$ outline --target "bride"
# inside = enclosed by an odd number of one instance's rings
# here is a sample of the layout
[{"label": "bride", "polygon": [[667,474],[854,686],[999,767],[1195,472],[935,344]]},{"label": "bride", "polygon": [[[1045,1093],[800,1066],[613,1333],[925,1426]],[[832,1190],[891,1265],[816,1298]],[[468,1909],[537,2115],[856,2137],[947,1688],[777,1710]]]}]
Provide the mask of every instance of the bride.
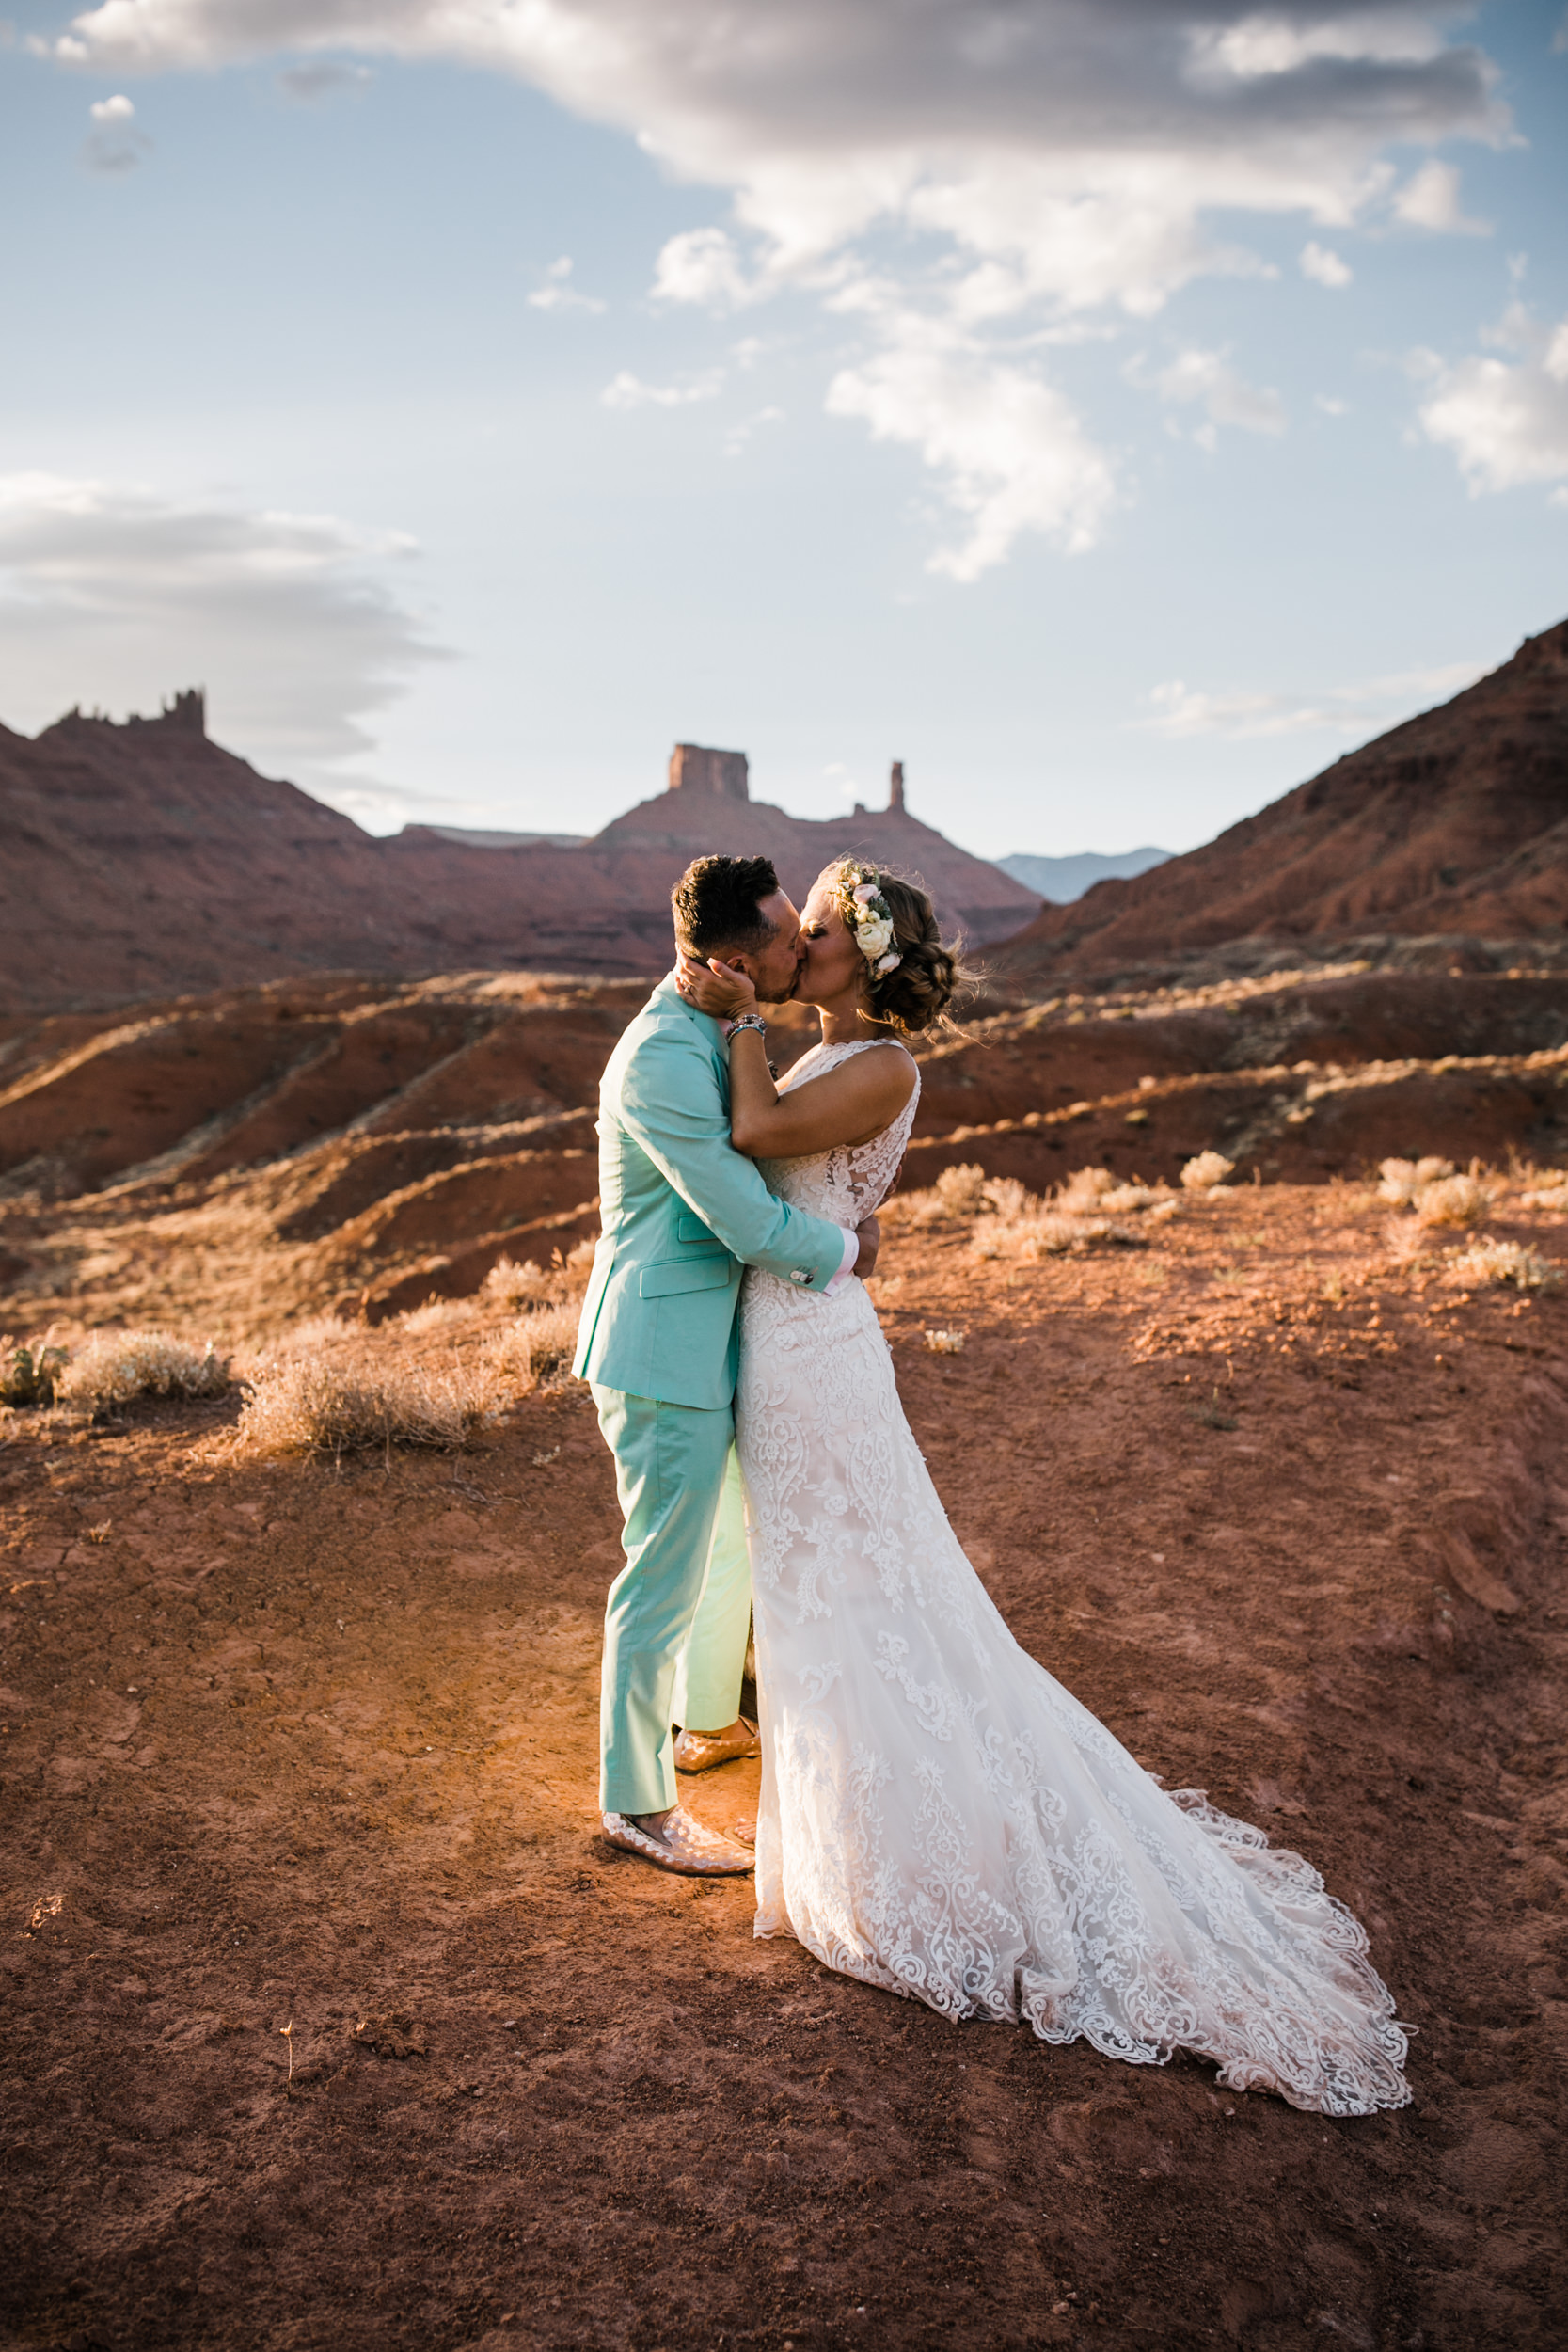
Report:
[{"label": "bride", "polygon": [[[828,1966],[958,2018],[1024,2021],[1048,2043],[1083,2039],[1130,2063],[1163,2063],[1179,2048],[1217,2062],[1226,2086],[1273,2090],[1301,2108],[1353,2116],[1405,2104],[1405,2039],[1358,1923],[1308,1864],[1188,1790],[1167,1793],[1084,1707],[1017,1645],[953,1534],[901,1407],[890,1355],[868,1295],[856,1280],[830,1298],[753,1267],[744,1275],[736,1439],[748,1496],[763,1756],[755,1933],[790,1933]],[[707,1014],[743,1020],[729,1043],[733,1141],[786,1201],[851,1228],[872,1214],[892,1186],[912,1127],[921,1081],[903,1039],[938,1020],[958,977],[924,891],[847,861],[821,875],[804,909],[800,997],[821,1010],[821,1039],[775,1087],[752,983],[723,964],[683,964],[682,991]]]}]

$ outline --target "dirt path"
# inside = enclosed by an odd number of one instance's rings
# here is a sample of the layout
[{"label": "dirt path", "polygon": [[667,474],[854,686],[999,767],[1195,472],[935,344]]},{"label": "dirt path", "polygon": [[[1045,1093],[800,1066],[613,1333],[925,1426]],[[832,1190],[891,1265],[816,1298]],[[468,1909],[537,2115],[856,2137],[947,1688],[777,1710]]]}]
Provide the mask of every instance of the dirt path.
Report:
[{"label": "dirt path", "polygon": [[[592,1823],[597,1617],[617,1552],[611,1476],[580,1391],[532,1395],[481,1454],[346,1469],[227,1460],[216,1419],[163,1413],[104,1437],[10,1422],[0,1484],[8,1543],[4,1659],[5,2322],[19,2347],[448,2348],[954,2346],[1543,2347],[1563,2342],[1562,2108],[1568,2018],[1568,1299],[1461,1298],[1378,1256],[1380,1224],[1340,1194],[1276,1189],[1113,1260],[978,1263],[957,1233],[896,1238],[879,1292],[913,1421],[959,1531],[1021,1638],[1172,1786],[1196,1785],[1308,1854],[1363,1917],[1416,2040],[1411,2109],[1338,2124],[1216,2090],[1196,2062],[1141,2072],[997,2026],[962,2027],[824,1973],[790,1943],[755,1944],[746,1888],[667,1881],[602,1847]],[[738,1767],[695,1789],[710,1819],[743,1811],[755,1783]],[[927,1351],[932,1326],[967,1329],[961,1354]]]}]

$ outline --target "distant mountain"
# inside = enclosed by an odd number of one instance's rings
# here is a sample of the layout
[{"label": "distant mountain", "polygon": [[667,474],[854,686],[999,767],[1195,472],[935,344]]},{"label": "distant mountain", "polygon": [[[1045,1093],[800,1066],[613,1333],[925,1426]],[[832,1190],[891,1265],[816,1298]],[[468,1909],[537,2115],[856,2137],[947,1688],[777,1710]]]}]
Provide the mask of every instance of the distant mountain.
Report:
[{"label": "distant mountain", "polygon": [[669,890],[689,858],[703,850],[750,850],[775,856],[787,887],[799,896],[832,855],[849,850],[924,871],[947,923],[985,941],[1011,934],[1038,909],[1037,897],[911,818],[900,805],[815,825],[745,799],[745,759],[738,754],[739,794],[692,787],[705,773],[699,758],[686,786],[641,804],[590,843],[534,836],[516,841],[423,825],[380,839],[287,783],[269,779],[207,738],[202,697],[188,693],[160,715],[119,723],[72,712],[31,740],[0,725],[0,1067],[6,1055],[6,1015],[245,985],[316,970],[406,977],[457,969],[515,969],[624,977],[657,975],[671,957]]},{"label": "distant mountain", "polygon": [[1568,928],[1568,620],[1524,643],[1511,660],[1441,707],[1393,728],[1196,851],[1175,857],[1130,881],[1102,880],[1071,906],[1048,906],[1008,948],[1003,961],[1019,977],[1058,970],[1104,974],[1242,941],[1316,944],[1378,936],[1466,935],[1507,942]]},{"label": "distant mountain", "polygon": [[1119,853],[1104,854],[1088,852],[1074,856],[1059,857],[1015,854],[994,861],[1002,869],[1050,903],[1062,905],[1073,902],[1097,882],[1108,879],[1132,879],[1168,860],[1174,854],[1152,845]]}]

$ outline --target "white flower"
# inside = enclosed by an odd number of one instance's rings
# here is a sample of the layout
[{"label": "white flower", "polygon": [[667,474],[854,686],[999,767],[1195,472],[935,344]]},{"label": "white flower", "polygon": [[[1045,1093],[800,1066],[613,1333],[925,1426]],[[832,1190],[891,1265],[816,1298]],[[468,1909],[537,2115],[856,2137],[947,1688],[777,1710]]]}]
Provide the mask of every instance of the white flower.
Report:
[{"label": "white flower", "polygon": [[884,916],[874,915],[857,926],[856,938],[862,952],[869,960],[874,961],[889,948],[893,934],[892,921]]},{"label": "white flower", "polygon": [[885,975],[900,967],[902,960],[900,955],[891,952],[883,955],[875,964],[875,971],[879,976]]}]

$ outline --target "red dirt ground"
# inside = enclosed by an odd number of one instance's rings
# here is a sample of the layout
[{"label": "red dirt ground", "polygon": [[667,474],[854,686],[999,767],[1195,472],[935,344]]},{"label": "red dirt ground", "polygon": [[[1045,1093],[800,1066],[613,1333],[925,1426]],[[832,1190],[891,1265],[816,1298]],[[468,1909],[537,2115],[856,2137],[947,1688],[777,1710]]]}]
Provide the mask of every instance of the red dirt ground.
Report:
[{"label": "red dirt ground", "polygon": [[[325,2351],[1030,2346],[1477,2352],[1563,2343],[1563,2086],[1568,2040],[1568,1297],[1464,1293],[1386,1249],[1386,1213],[1351,1187],[1275,1184],[1180,1216],[1143,1250],[1033,1264],[976,1261],[962,1229],[891,1230],[878,1289],[912,1420],[958,1530],[1022,1640],[1174,1786],[1196,1785],[1308,1854],[1362,1917],[1415,2039],[1410,2109],[1338,2123],[1216,2089],[1196,2062],[1140,2071],[1000,2026],[963,2026],[825,1973],[789,1942],[754,1943],[746,1886],[666,1880],[603,1847],[593,1813],[598,1613],[618,1555],[611,1471],[580,1389],[536,1391],[469,1455],[344,1465],[245,1461],[226,1446],[230,1406],[149,1407],[100,1431],[15,1414],[0,1433],[8,1595],[4,1603],[5,2343],[31,2352]],[[697,1809],[721,1821],[747,1808],[755,1772],[736,1766],[693,1787]],[[1511,1233],[1568,1256],[1568,1221],[1513,1213]],[[390,1350],[451,1343],[389,1322],[365,1343]],[[961,1354],[928,1353],[923,1329],[967,1329]]]}]

